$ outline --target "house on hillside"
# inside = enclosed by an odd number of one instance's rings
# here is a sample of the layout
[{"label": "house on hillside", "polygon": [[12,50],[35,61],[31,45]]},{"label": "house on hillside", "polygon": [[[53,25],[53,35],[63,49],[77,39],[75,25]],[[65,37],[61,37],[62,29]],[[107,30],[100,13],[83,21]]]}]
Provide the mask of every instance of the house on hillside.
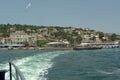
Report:
[{"label": "house on hillside", "polygon": [[46,38],[40,34],[37,35],[37,40],[46,40]]}]

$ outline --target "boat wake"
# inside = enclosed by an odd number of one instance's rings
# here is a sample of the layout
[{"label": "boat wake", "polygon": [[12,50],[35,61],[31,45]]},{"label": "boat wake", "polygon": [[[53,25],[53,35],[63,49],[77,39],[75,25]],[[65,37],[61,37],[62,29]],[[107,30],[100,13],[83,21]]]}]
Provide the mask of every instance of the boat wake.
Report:
[{"label": "boat wake", "polygon": [[[61,54],[67,53],[70,51],[63,51],[65,52],[61,51],[55,51],[51,52],[47,52],[40,54],[39,54],[32,56],[21,59],[16,60],[12,61],[20,70],[23,74],[25,76],[26,80],[47,80],[47,78],[45,77],[48,73],[48,69],[52,67],[53,63],[51,60],[56,57],[60,55]],[[4,64],[5,65],[1,64],[4,69],[4,66],[7,70],[8,68],[8,63]],[[6,77],[7,77],[6,80],[10,80],[8,79],[9,75],[9,72],[7,72]]]}]

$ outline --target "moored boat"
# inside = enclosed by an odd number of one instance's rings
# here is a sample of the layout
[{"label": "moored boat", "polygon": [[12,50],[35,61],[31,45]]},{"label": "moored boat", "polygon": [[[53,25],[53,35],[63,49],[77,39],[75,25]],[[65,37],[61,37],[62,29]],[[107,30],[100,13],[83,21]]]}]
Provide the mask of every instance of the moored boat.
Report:
[{"label": "moored boat", "polygon": [[95,46],[92,47],[88,46],[84,47],[80,46],[82,47],[78,46],[80,47],[74,47],[73,50],[93,50],[97,49],[101,49],[103,48],[98,46],[94,47]]},{"label": "moored boat", "polygon": [[92,45],[88,43],[81,43],[81,44],[74,47],[73,50],[93,50],[98,49],[102,49],[104,47],[97,45]]}]

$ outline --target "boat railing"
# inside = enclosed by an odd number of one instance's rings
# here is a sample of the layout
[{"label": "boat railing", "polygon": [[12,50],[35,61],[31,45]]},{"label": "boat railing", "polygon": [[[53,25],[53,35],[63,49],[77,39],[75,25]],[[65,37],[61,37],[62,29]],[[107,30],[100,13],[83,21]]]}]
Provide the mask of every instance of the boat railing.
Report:
[{"label": "boat railing", "polygon": [[15,70],[15,75],[16,73],[15,78],[15,80],[27,80],[25,78],[19,69],[14,63],[10,62],[9,61],[9,66],[10,76],[10,80],[12,80],[13,73],[12,75],[13,69],[12,68],[16,69]]}]

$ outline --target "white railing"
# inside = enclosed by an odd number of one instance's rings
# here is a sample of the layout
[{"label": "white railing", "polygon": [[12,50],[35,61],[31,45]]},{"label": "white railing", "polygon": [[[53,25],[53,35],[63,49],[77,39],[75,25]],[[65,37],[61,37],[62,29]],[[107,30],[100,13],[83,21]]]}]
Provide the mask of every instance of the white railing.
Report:
[{"label": "white railing", "polygon": [[16,69],[15,70],[16,75],[15,76],[15,80],[26,80],[23,75],[20,71],[16,65],[11,62],[9,62],[9,66],[10,76],[10,80],[12,80],[12,74],[13,76],[12,72],[12,68]]}]

